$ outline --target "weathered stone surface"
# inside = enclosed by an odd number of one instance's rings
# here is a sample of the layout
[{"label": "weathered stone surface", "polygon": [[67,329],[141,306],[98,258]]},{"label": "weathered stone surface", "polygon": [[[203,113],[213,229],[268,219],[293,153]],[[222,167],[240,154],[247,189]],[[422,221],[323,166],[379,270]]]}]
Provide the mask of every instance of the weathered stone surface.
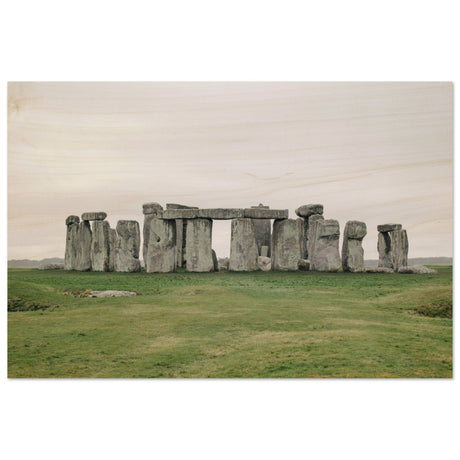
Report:
[{"label": "weathered stone surface", "polygon": [[260,250],[260,255],[263,257],[270,257],[269,254],[269,247],[267,246],[262,246]]},{"label": "weathered stone surface", "polygon": [[301,206],[295,210],[295,212],[298,216],[303,218],[307,218],[312,215],[322,215],[323,213],[323,205],[319,204],[309,204]]},{"label": "weathered stone surface", "polygon": [[248,218],[232,219],[231,232],[231,243],[229,269],[231,271],[256,271],[258,268],[257,260],[259,255],[256,240],[253,220]]},{"label": "weathered stone surface", "polygon": [[259,269],[263,271],[271,271],[272,268],[271,257],[259,256],[257,260],[257,264]]},{"label": "weathered stone surface", "polygon": [[[176,223],[176,251],[177,267],[181,267],[185,266],[185,258],[186,236],[186,231],[187,219],[175,219]],[[172,203],[166,203],[166,210],[175,209],[199,209],[196,207],[192,207],[180,204]]]},{"label": "weathered stone surface", "polygon": [[215,251],[213,250],[212,249],[212,253],[213,265],[214,271],[219,271],[219,266],[217,256]]},{"label": "weathered stone surface", "polygon": [[316,225],[318,221],[322,221],[324,220],[323,216],[319,215],[320,214],[316,214],[304,219],[304,229],[305,241],[303,247],[304,251],[303,258],[311,260],[312,249],[316,236],[316,230],[317,226]]},{"label": "weathered stone surface", "polygon": [[116,230],[117,237],[116,241],[114,267],[116,272],[136,272],[140,271],[139,251],[140,251],[140,231],[139,222],[132,220],[118,220]]},{"label": "weathered stone surface", "polygon": [[256,207],[258,208],[248,208],[244,209],[244,218],[263,219],[287,219],[289,213],[287,209],[283,210],[268,209],[262,208]]},{"label": "weathered stone surface", "polygon": [[158,218],[153,218],[150,223],[148,248],[147,255],[145,262],[146,272],[151,273],[158,273],[171,272],[175,271],[176,265],[176,224],[175,220],[165,220]]},{"label": "weathered stone surface", "polygon": [[306,259],[300,259],[298,263],[298,266],[299,270],[304,271],[308,271],[310,268],[310,261]]},{"label": "weathered stone surface", "polygon": [[[271,219],[254,219],[254,227],[256,239],[258,250],[260,255],[270,257],[271,233]],[[251,206],[251,209],[269,209],[269,206],[264,206],[262,203],[257,206]],[[267,252],[262,253],[262,248],[266,248]]]},{"label": "weathered stone surface", "polygon": [[397,230],[401,230],[403,225],[399,224],[390,223],[388,224],[377,225],[377,230],[380,232],[387,232]]},{"label": "weathered stone surface", "polygon": [[86,212],[81,215],[83,221],[100,221],[104,220],[107,216],[107,213],[103,212]]},{"label": "weathered stone surface", "polygon": [[146,215],[152,214],[158,217],[160,217],[162,213],[163,209],[163,208],[159,203],[155,202],[151,202],[149,203],[145,203],[141,206],[143,206],[143,214]]},{"label": "weathered stone surface", "polygon": [[93,271],[100,271],[104,272],[109,271],[110,234],[110,226],[107,221],[99,220],[94,220],[92,224],[92,234],[91,257],[91,265]]},{"label": "weathered stone surface", "polygon": [[74,224],[78,224],[80,223],[80,219],[79,216],[73,215],[71,215],[67,217],[65,223],[67,225]]},{"label": "weathered stone surface", "polygon": [[115,269],[115,254],[117,238],[117,233],[115,229],[109,229],[109,271],[114,271]]},{"label": "weathered stone surface", "polygon": [[282,220],[275,220],[273,225],[272,244],[272,252],[271,257],[273,270],[279,270],[283,271],[294,270],[298,270],[298,262],[302,257],[302,240],[303,230],[300,220],[290,219],[284,219]]},{"label": "weathered stone surface", "polygon": [[389,274],[390,273],[394,273],[394,270],[390,268],[382,267],[368,267],[364,269],[366,273],[385,273]]},{"label": "weathered stone surface", "polygon": [[163,209],[161,205],[157,203],[147,203],[143,205],[144,220],[143,227],[143,252],[142,256],[143,256],[144,265],[146,265],[147,253],[148,249],[149,237],[150,225],[153,218],[158,217],[162,217]]},{"label": "weathered stone surface", "polygon": [[87,271],[91,270],[91,257],[92,235],[91,227],[89,221],[84,221],[79,224],[78,235],[77,258],[77,263],[76,270],[83,271]]},{"label": "weathered stone surface", "polygon": [[162,212],[162,218],[167,219],[193,219],[198,217],[198,209],[168,209]]},{"label": "weathered stone surface", "polygon": [[89,297],[97,298],[110,297],[117,297],[132,296],[136,296],[137,294],[136,292],[128,291],[109,290],[105,290],[103,291],[91,291],[89,295]]},{"label": "weathered stone surface", "polygon": [[364,251],[362,247],[362,240],[367,233],[367,228],[365,222],[355,221],[347,221],[344,231],[344,235],[342,249],[342,267],[345,272],[364,272]]},{"label": "weathered stone surface", "polygon": [[69,216],[66,220],[66,243],[65,247],[64,270],[77,270],[77,258],[79,243],[79,220],[78,216]]},{"label": "weathered stone surface", "polygon": [[213,271],[214,265],[212,258],[212,249],[211,245],[212,241],[212,221],[207,219],[193,219],[187,222],[186,241],[186,270],[192,272],[206,272]]},{"label": "weathered stone surface", "polygon": [[438,274],[437,270],[431,269],[422,265],[414,265],[410,266],[406,266],[398,268],[398,273],[409,274]]},{"label": "weathered stone surface", "polygon": [[239,208],[214,208],[212,209],[198,209],[197,213],[197,217],[202,218],[206,218],[216,220],[226,220],[238,218],[242,218],[244,215],[244,210]]},{"label": "weathered stone surface", "polygon": [[385,267],[397,270],[401,267],[407,266],[408,260],[408,239],[406,230],[399,229],[387,232],[379,232],[378,237],[379,267]]},{"label": "weathered stone surface", "polygon": [[329,219],[327,220],[316,220],[315,239],[312,246],[311,253],[311,270],[320,271],[333,272],[338,271],[341,265],[341,261],[339,251],[339,242],[340,230],[338,220]]}]

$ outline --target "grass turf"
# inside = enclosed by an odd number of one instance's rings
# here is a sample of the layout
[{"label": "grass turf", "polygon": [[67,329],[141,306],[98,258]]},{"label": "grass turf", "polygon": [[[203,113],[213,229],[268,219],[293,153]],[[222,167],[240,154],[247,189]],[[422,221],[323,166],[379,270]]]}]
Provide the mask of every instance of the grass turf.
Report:
[{"label": "grass turf", "polygon": [[[55,271],[31,269],[9,269],[8,291],[11,310],[8,314],[8,377],[100,377],[104,378],[195,377],[251,378],[286,377],[308,378],[317,377],[448,377],[452,377],[452,267],[437,267],[438,275],[365,274],[303,272],[203,273],[137,274]],[[88,289],[100,290],[111,289],[137,291],[137,297],[101,298],[78,297]]]}]

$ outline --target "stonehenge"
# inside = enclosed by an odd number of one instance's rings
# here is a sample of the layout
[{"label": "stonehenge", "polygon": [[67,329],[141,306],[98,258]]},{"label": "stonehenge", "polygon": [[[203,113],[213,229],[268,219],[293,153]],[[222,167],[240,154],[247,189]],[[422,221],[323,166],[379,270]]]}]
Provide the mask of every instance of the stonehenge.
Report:
[{"label": "stonehenge", "polygon": [[168,273],[180,270],[191,272],[211,272],[219,270],[219,261],[212,247],[213,220],[230,220],[231,224],[230,256],[228,260],[228,270],[237,272],[264,271],[312,271],[335,272],[341,269],[345,272],[358,273],[408,273],[408,242],[407,233],[400,224],[383,224],[377,226],[379,262],[376,268],[365,268],[362,242],[367,233],[367,227],[364,222],[353,220],[346,222],[343,234],[341,254],[339,250],[340,226],[338,220],[325,218],[323,204],[308,204],[298,207],[295,211],[297,219],[289,218],[288,209],[272,209],[262,204],[246,208],[201,208],[168,202],[165,207],[155,201],[141,205],[144,218],[142,233],[137,220],[119,220],[115,228],[110,228],[106,212],[83,212],[80,217],[72,214],[65,219],[66,231],[64,269],[81,271],[120,272],[139,272],[141,268],[140,252],[142,246],[142,258],[146,273]]},{"label": "stonehenge", "polygon": [[396,271],[400,268],[408,265],[408,243],[407,232],[403,229],[401,224],[384,224],[377,227],[378,232],[378,244],[379,262],[377,266],[392,269]]},{"label": "stonehenge", "polygon": [[345,226],[342,250],[342,265],[343,271],[352,272],[360,272],[364,271],[364,251],[362,247],[362,241],[367,233],[367,228],[365,222],[355,221],[348,221]]}]

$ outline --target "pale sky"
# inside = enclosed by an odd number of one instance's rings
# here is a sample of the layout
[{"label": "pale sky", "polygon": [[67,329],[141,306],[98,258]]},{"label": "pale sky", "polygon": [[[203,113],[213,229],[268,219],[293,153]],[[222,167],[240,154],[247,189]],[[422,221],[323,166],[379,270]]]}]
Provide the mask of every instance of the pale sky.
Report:
[{"label": "pale sky", "polygon": [[[338,219],[342,232],[347,220],[366,221],[368,233],[363,242],[366,259],[377,259],[377,225],[390,222],[401,223],[408,233],[410,257],[452,256],[453,192],[453,87],[451,83],[255,83],[9,83],[8,88],[8,259],[64,257],[66,216],[90,211],[106,211],[112,228],[121,219],[133,219],[143,223],[142,203],[156,201],[163,205],[170,202],[202,207],[248,207],[262,203],[276,209],[289,209],[289,217],[296,218],[294,210],[305,203],[323,203],[325,218]],[[213,246],[219,257],[229,256],[230,221],[214,221]]]}]

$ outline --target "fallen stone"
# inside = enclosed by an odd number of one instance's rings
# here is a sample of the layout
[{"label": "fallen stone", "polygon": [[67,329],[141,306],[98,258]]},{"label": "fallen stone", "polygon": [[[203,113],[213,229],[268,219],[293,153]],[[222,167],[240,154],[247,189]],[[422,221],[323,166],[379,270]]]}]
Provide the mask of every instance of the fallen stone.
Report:
[{"label": "fallen stone", "polygon": [[214,267],[212,256],[212,249],[211,245],[212,241],[212,220],[204,219],[193,219],[187,222],[186,245],[186,270],[192,272],[208,272],[213,271]]},{"label": "fallen stone", "polygon": [[303,218],[307,218],[312,215],[322,215],[323,213],[323,205],[319,204],[309,204],[301,206],[295,210],[295,212],[298,216]]},{"label": "fallen stone", "polygon": [[83,221],[102,221],[107,217],[107,213],[103,212],[86,212],[81,215]]},{"label": "fallen stone", "polygon": [[366,267],[364,271],[367,273],[385,273],[389,274],[390,273],[394,273],[394,270],[390,268],[384,267]]},{"label": "fallen stone", "polygon": [[143,228],[143,257],[144,265],[146,265],[147,253],[148,249],[149,237],[150,225],[153,218],[158,217],[162,217],[163,209],[161,205],[157,203],[144,203],[143,206],[144,219]]},{"label": "fallen stone", "polygon": [[110,226],[107,221],[99,220],[94,220],[92,224],[92,233],[91,256],[91,266],[93,271],[98,271],[105,272],[109,271],[110,235]]},{"label": "fallen stone", "polygon": [[165,220],[154,217],[150,223],[149,238],[147,256],[145,260],[146,273],[165,273],[175,271],[176,265],[176,224],[175,220]]},{"label": "fallen stone", "polygon": [[275,220],[273,225],[272,246],[272,253],[271,257],[273,270],[290,271],[294,271],[298,270],[298,262],[302,257],[302,242],[301,240],[303,233],[302,225],[300,220],[292,219],[285,219],[281,220]]},{"label": "fallen stone", "polygon": [[348,221],[345,226],[342,250],[342,265],[343,271],[350,272],[364,272],[364,251],[362,247],[362,241],[367,232],[367,228],[365,222],[355,221]]},{"label": "fallen stone", "polygon": [[142,205],[143,209],[143,213],[144,215],[153,214],[160,217],[163,210],[163,208],[159,203],[153,202],[150,203],[146,203]]},{"label": "fallen stone", "polygon": [[74,224],[78,224],[80,223],[80,219],[79,216],[73,215],[71,215],[67,217],[65,223],[67,225]]},{"label": "fallen stone", "polygon": [[87,271],[91,270],[91,257],[92,235],[91,227],[89,221],[83,221],[79,224],[78,233],[77,260],[76,266],[76,270],[81,271]]},{"label": "fallen stone", "polygon": [[428,268],[428,267],[421,265],[413,265],[411,266],[407,266],[401,267],[398,269],[398,273],[409,274],[438,274],[437,270]]},{"label": "fallen stone", "polygon": [[64,270],[77,270],[77,262],[78,248],[80,243],[79,240],[79,216],[69,216],[66,220],[66,243],[65,247]]},{"label": "fallen stone", "polygon": [[132,296],[136,296],[137,294],[136,292],[126,291],[110,290],[106,290],[104,291],[91,291],[89,295],[89,297],[97,298],[110,297],[119,297]]},{"label": "fallen stone", "polygon": [[261,246],[260,252],[260,256],[267,257],[269,257],[269,247],[267,246]]},{"label": "fallen stone", "polygon": [[299,259],[298,265],[298,269],[302,271],[308,271],[310,268],[310,261],[306,259]]},{"label": "fallen stone", "polygon": [[400,224],[388,223],[390,224],[386,224],[378,225],[377,228],[378,232],[387,232],[396,230],[400,230],[402,229],[402,225]]},{"label": "fallen stone", "polygon": [[329,219],[327,220],[319,220],[316,222],[315,239],[312,246],[311,257],[311,270],[319,271],[332,272],[338,271],[341,266],[341,260],[339,252],[339,242],[340,230],[338,220]]},{"label": "fallen stone", "polygon": [[64,269],[64,264],[60,263],[53,263],[49,264],[41,264],[39,267],[40,270],[60,270]]},{"label": "fallen stone", "polygon": [[132,220],[120,220],[117,222],[116,233],[117,236],[116,241],[114,267],[115,271],[120,272],[140,272],[140,266],[139,256],[140,246],[140,231],[139,222]]},{"label": "fallen stone", "polygon": [[231,231],[231,242],[229,268],[230,271],[255,271],[259,268],[257,262],[259,255],[256,240],[253,220],[248,218],[238,218],[232,220]]},{"label": "fallen stone", "polygon": [[270,257],[260,256],[259,256],[257,260],[257,264],[259,269],[263,271],[271,271],[272,268],[271,259]]},{"label": "fallen stone", "polygon": [[248,208],[244,209],[244,218],[263,219],[288,219],[288,210],[280,210],[260,208],[258,207],[256,208]]}]

